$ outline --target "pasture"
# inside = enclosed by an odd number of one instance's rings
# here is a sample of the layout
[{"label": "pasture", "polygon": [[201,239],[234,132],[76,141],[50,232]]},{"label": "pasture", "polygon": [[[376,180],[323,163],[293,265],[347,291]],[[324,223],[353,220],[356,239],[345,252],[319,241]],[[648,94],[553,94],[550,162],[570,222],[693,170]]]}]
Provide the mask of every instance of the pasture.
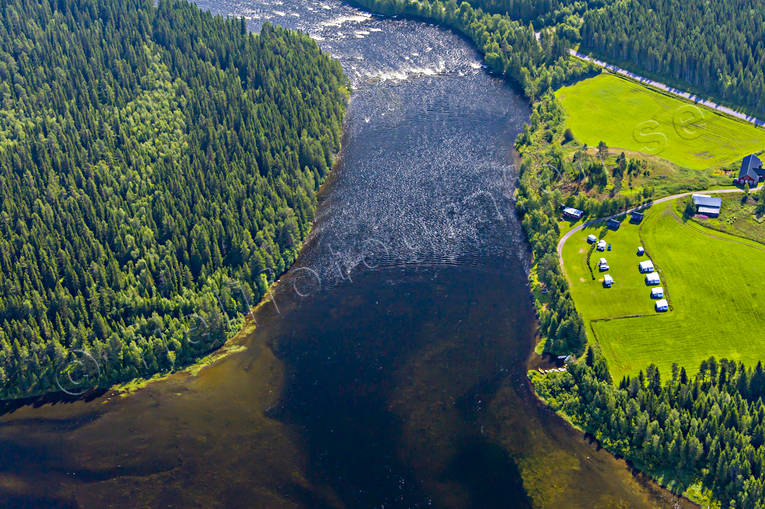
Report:
[{"label": "pasture", "polygon": [[670,161],[680,166],[696,170],[730,165],[750,153],[765,150],[765,130],[735,119],[717,114],[712,110],[662,93],[609,73],[604,73],[560,89],[555,94],[567,113],[566,124],[579,142],[594,147],[602,140],[610,147],[654,155]]},{"label": "pasture", "polygon": [[[601,236],[602,228],[587,228],[571,237],[564,247],[563,257],[575,304],[585,321],[589,337],[600,344],[616,383],[625,375],[633,375],[651,363],[656,364],[666,378],[673,363],[684,366],[690,375],[696,372],[701,361],[711,356],[741,361],[750,366],[765,358],[765,315],[762,311],[762,299],[765,295],[765,245],[707,229],[691,221],[686,222],[676,213],[674,201],[658,205],[647,213],[641,226],[624,223],[618,231],[609,231]],[[660,273],[663,287],[671,305],[669,313],[656,313],[644,277],[638,270],[638,262],[648,258],[636,256],[636,247],[642,244]],[[593,254],[590,261],[595,270],[596,280],[592,280],[586,260],[588,245],[585,239],[592,232],[613,244],[612,252]],[[600,256],[606,257],[611,267],[608,273],[616,280],[614,286],[606,290],[598,280],[597,263]]]}]

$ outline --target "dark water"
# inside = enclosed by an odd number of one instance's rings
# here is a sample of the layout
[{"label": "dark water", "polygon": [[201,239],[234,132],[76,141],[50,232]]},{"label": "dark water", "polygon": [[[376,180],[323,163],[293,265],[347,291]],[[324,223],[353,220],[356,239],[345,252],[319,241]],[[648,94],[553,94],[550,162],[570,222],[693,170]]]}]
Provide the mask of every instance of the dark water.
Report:
[{"label": "dark water", "polygon": [[624,464],[594,446],[535,401],[525,377],[535,326],[526,280],[527,255],[512,204],[515,176],[511,148],[529,108],[506,84],[482,71],[478,56],[461,38],[431,26],[407,21],[377,19],[338,2],[288,0],[269,3],[199,2],[217,12],[247,16],[254,30],[266,19],[308,32],[342,62],[354,86],[341,161],[322,192],[319,219],[299,261],[275,289],[273,301],[257,309],[257,329],[239,340],[248,349],[231,355],[195,375],[180,373],[125,398],[110,392],[92,400],[21,407],[0,418],[0,502],[5,505],[107,507],[613,507],[669,507],[676,501],[654,486],[635,479]]}]

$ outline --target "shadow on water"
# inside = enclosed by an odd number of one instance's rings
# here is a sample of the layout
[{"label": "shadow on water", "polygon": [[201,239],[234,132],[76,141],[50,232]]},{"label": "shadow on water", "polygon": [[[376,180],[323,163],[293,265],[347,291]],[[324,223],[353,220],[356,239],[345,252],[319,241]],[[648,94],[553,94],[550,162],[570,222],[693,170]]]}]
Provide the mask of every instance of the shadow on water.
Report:
[{"label": "shadow on water", "polygon": [[[272,414],[300,430],[309,452],[313,481],[330,485],[347,507],[423,507],[427,506],[526,507],[528,503],[520,473],[505,450],[478,435],[474,423],[458,407],[473,387],[493,383],[511,367],[519,352],[517,341],[530,344],[529,328],[509,329],[507,320],[489,318],[501,306],[511,315],[523,315],[517,321],[534,322],[518,264],[507,274],[497,270],[455,267],[393,269],[356,275],[353,282],[340,286],[284,312],[268,330],[276,354],[289,367],[282,403]],[[411,433],[411,427],[430,429],[436,433]],[[491,280],[499,286],[495,289],[479,290]],[[427,416],[419,414],[423,404],[432,407]],[[411,451],[428,451],[412,461]]]}]

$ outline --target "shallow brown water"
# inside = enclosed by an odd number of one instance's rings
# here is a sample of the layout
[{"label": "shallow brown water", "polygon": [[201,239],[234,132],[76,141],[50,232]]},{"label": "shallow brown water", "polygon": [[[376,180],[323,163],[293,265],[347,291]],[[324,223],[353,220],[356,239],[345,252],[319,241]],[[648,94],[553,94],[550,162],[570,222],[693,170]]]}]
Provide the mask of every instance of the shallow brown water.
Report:
[{"label": "shallow brown water", "polygon": [[3,417],[0,439],[4,453],[0,469],[0,484],[8,502],[54,500],[59,504],[88,507],[119,506],[356,507],[653,507],[664,504],[633,478],[623,464],[592,445],[535,402],[524,376],[524,359],[531,349],[533,326],[527,297],[513,290],[522,287],[523,272],[487,262],[487,267],[393,268],[358,274],[353,281],[306,299],[290,298],[289,278],[277,294],[279,313],[273,305],[262,306],[257,314],[258,329],[244,340],[248,350],[228,357],[195,377],[181,374],[153,384],[126,399],[110,394],[92,401],[21,408]]}]

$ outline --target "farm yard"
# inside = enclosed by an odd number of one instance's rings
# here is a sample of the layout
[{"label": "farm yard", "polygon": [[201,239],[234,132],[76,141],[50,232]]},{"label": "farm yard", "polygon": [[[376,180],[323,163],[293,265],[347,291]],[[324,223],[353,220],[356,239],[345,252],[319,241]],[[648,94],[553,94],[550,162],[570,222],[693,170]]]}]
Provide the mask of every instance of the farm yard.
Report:
[{"label": "farm yard", "polygon": [[[742,195],[730,195],[722,197],[722,207],[725,212],[721,217],[717,218],[696,219],[699,223],[710,228],[732,234],[756,240],[765,244],[765,209],[765,192],[757,192],[760,196],[758,202],[751,196],[746,200],[742,200]],[[763,204],[761,208],[759,202]]]},{"label": "farm yard", "polygon": [[[673,362],[683,366],[690,375],[697,370],[701,361],[711,356],[724,357],[751,365],[765,357],[765,314],[761,312],[765,288],[765,245],[706,228],[693,221],[684,221],[676,201],[656,205],[647,211],[641,225],[634,225],[625,220],[617,231],[605,229],[605,224],[580,230],[566,242],[562,252],[565,269],[575,303],[584,320],[589,337],[600,344],[615,382],[627,375],[633,375],[651,363],[656,364],[664,376],[669,376]],[[637,265],[650,257],[659,272],[664,293],[670,304],[669,313],[655,312],[651,291]],[[614,284],[610,289],[602,285],[603,274],[597,270],[600,257],[606,257]],[[611,251],[597,252],[586,240],[590,233],[612,245]],[[646,255],[637,256],[637,246],[645,246]]]},{"label": "farm yard", "polygon": [[566,124],[580,143],[585,143],[592,147],[603,141],[610,147],[656,155],[680,166],[696,170],[725,166],[740,160],[744,155],[761,150],[765,143],[765,130],[744,122],[717,114],[711,110],[662,93],[609,73],[604,73],[560,89],[555,94],[568,115]]}]

